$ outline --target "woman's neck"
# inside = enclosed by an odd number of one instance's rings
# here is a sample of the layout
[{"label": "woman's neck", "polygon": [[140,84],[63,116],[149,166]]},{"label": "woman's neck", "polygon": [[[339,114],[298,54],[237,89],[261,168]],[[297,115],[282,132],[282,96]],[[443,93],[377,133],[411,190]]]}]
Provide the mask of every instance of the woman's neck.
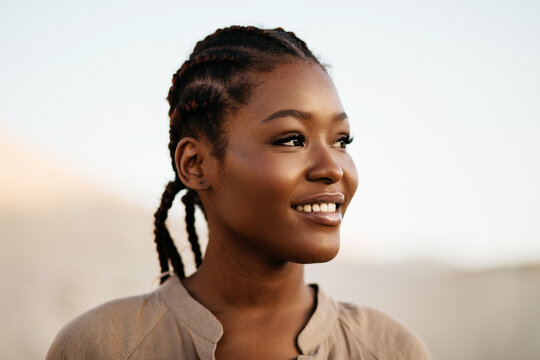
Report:
[{"label": "woman's neck", "polygon": [[182,281],[192,296],[215,314],[237,311],[263,313],[273,313],[287,311],[301,311],[312,308],[314,299],[312,289],[304,283],[304,276],[303,265],[298,263],[271,261],[267,259],[263,259],[258,255],[244,251],[237,251],[229,246],[222,246],[219,241],[210,240],[208,245],[203,263],[196,273]]}]

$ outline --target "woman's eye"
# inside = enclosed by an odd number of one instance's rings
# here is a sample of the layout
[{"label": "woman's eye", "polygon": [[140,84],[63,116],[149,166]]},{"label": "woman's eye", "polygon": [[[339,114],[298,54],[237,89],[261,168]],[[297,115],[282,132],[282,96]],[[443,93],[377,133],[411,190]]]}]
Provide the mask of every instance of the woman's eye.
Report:
[{"label": "woman's eye", "polygon": [[305,136],[301,134],[292,134],[292,135],[281,138],[276,140],[271,143],[275,145],[290,146],[304,146],[305,142]]},{"label": "woman's eye", "polygon": [[353,139],[354,138],[349,135],[344,135],[335,142],[333,146],[334,146],[345,149],[353,140]]}]

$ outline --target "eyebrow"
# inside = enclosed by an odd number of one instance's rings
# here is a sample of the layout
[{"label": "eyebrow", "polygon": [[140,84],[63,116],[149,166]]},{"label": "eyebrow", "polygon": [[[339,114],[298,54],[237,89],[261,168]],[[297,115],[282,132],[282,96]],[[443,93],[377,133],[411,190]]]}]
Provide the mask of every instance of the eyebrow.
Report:
[{"label": "eyebrow", "polygon": [[[284,109],[273,113],[267,117],[262,121],[264,123],[272,120],[277,118],[286,117],[293,117],[304,121],[309,120],[313,117],[311,113],[293,109]],[[333,116],[333,121],[341,121],[349,117],[347,115],[344,111]]]}]

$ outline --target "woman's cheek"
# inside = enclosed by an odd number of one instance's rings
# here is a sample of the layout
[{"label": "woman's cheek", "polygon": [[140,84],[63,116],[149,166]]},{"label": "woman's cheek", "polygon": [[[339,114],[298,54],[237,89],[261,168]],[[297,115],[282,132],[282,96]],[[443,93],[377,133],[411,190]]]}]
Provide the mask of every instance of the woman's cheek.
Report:
[{"label": "woman's cheek", "polygon": [[247,161],[235,163],[230,169],[229,173],[235,177],[227,182],[231,185],[228,191],[230,196],[232,197],[231,201],[237,209],[229,209],[236,211],[241,218],[240,220],[249,219],[258,226],[265,225],[272,226],[272,220],[280,217],[289,208],[291,198],[295,190],[298,179],[298,174],[294,171],[299,167],[290,165],[286,162],[280,161],[268,157],[256,162]]},{"label": "woman's cheek", "polygon": [[357,189],[358,185],[358,175],[356,167],[354,162],[352,158],[349,155],[346,165],[346,169],[344,179],[348,188],[347,191],[350,192],[349,199],[352,199]]}]

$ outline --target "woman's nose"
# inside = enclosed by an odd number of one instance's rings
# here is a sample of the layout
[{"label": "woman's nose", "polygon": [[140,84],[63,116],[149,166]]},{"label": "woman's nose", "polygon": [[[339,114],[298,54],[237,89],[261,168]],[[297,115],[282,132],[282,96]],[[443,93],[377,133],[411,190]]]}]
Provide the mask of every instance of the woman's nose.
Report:
[{"label": "woman's nose", "polygon": [[308,170],[307,175],[307,179],[311,181],[322,181],[330,184],[339,182],[343,176],[343,169],[338,160],[339,153],[337,155],[338,150],[331,147],[325,144],[320,144],[311,148],[311,157],[310,161],[311,165]]}]

